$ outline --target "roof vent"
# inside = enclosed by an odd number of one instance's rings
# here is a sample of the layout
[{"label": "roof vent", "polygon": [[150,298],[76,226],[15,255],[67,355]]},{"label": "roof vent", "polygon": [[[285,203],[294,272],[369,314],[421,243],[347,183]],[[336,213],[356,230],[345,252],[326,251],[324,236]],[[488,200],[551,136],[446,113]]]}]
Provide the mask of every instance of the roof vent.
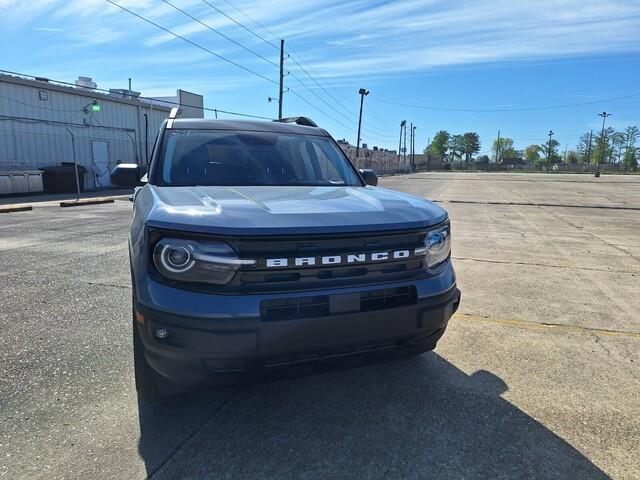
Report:
[{"label": "roof vent", "polygon": [[97,84],[93,81],[91,77],[87,77],[79,76],[75,83],[76,86],[82,88],[91,89],[95,89],[97,88]]}]

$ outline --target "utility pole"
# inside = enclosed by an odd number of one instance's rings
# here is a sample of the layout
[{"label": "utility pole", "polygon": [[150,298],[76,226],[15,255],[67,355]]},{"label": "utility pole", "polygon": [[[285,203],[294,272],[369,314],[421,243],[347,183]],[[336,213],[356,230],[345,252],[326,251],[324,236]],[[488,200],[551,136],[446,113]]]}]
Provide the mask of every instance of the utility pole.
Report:
[{"label": "utility pole", "polygon": [[551,129],[548,134],[549,138],[548,146],[547,159],[546,173],[548,174],[549,173],[551,154],[551,140],[554,133]]},{"label": "utility pole", "polygon": [[402,140],[403,130],[406,124],[406,120],[402,120],[400,124],[399,149],[398,147],[398,170],[400,167],[400,163],[402,152]]},{"label": "utility pole", "polygon": [[409,159],[411,167],[412,169],[413,163],[413,139],[414,131],[413,124],[411,121],[410,126],[410,142]]},{"label": "utility pole", "polygon": [[566,145],[565,146],[564,159],[563,163],[566,164],[567,162],[567,156],[568,144]]},{"label": "utility pole", "polygon": [[496,145],[496,166],[499,162],[500,144],[500,130],[498,130]]},{"label": "utility pole", "polygon": [[283,119],[283,100],[284,84],[283,86],[284,80],[284,39],[281,39],[280,44],[280,52],[279,75],[279,102],[278,119]]},{"label": "utility pole", "polygon": [[415,131],[417,128],[417,126],[413,126],[412,131],[413,129],[412,146],[412,161],[411,159],[412,167],[412,172],[415,171],[415,139],[416,141]]},{"label": "utility pole", "polygon": [[358,163],[360,145],[360,141],[361,127],[363,107],[364,97],[370,93],[364,88],[360,88],[359,93],[361,97],[359,117],[358,126],[357,136],[356,159],[356,163]]},{"label": "utility pole", "polygon": [[407,139],[406,122],[405,120],[404,131],[404,140],[403,159],[406,166],[407,148],[406,141]]},{"label": "utility pole", "polygon": [[605,122],[607,117],[612,115],[606,112],[601,113],[597,114],[603,118],[601,138],[601,150],[600,155],[597,162],[596,171],[594,176],[599,179],[600,175],[600,160],[604,157],[605,137]]}]

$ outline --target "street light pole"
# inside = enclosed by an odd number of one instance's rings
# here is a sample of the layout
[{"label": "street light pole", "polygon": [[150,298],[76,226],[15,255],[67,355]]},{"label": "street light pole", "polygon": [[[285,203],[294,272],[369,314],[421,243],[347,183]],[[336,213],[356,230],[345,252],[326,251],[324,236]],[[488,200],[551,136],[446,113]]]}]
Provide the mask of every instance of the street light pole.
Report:
[{"label": "street light pole", "polygon": [[410,124],[410,134],[409,159],[410,165],[412,165],[413,151],[413,141],[414,129],[412,121]]},{"label": "street light pole", "polygon": [[554,133],[551,129],[548,134],[549,138],[548,146],[547,159],[546,173],[548,174],[549,172],[550,163],[551,155],[551,143],[552,137]]},{"label": "street light pole", "polygon": [[598,159],[597,164],[596,171],[594,176],[599,179],[600,175],[600,160],[604,157],[605,137],[605,122],[607,117],[612,115],[606,112],[602,112],[602,113],[597,114],[603,118],[601,137],[601,148],[600,155]]},{"label": "street light pole", "polygon": [[415,138],[416,140],[415,134],[416,126],[413,126],[413,130],[412,143],[411,147],[412,149],[412,155],[411,159],[412,167],[412,172],[415,171]]},{"label": "street light pole", "polygon": [[364,97],[370,93],[370,92],[363,88],[359,89],[359,94],[361,95],[361,99],[359,117],[357,137],[356,159],[356,163],[358,162],[360,145],[361,124],[362,118],[363,107]]},{"label": "street light pole", "polygon": [[406,127],[406,120],[402,120],[400,124],[399,149],[398,147],[398,171],[400,168],[400,164],[402,152],[402,141],[403,131]]},{"label": "street light pole", "polygon": [[407,139],[406,120],[405,122],[404,129],[404,139],[403,158],[403,162],[406,166],[407,154],[407,147],[406,143]]}]

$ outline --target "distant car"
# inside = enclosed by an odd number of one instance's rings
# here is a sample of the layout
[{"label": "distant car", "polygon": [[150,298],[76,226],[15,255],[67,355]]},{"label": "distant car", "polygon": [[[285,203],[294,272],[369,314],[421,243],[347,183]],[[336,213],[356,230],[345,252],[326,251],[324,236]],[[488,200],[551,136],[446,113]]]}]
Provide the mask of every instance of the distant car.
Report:
[{"label": "distant car", "polygon": [[[355,169],[329,133],[304,118],[274,122],[168,119],[161,128],[153,153],[146,185],[136,190],[129,241],[133,294],[133,333],[136,386],[141,400],[158,401],[177,385],[218,386],[251,380],[264,371],[358,356],[370,360],[419,354],[434,348],[459,304],[460,294],[450,257],[451,235],[447,211],[424,199],[378,187],[375,172]],[[127,164],[112,171],[114,183],[124,184],[139,172],[136,165]]]}]

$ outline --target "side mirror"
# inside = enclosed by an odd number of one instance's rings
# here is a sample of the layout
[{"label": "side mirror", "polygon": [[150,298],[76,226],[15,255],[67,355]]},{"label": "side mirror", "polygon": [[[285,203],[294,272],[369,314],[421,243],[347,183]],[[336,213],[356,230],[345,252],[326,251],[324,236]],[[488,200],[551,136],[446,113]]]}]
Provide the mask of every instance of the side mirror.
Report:
[{"label": "side mirror", "polygon": [[111,183],[114,185],[122,187],[134,187],[139,185],[141,180],[141,175],[140,166],[137,164],[122,163],[113,168],[110,175]]},{"label": "side mirror", "polygon": [[366,184],[372,186],[377,186],[378,184],[378,178],[374,170],[370,169],[361,169],[359,170]]}]

